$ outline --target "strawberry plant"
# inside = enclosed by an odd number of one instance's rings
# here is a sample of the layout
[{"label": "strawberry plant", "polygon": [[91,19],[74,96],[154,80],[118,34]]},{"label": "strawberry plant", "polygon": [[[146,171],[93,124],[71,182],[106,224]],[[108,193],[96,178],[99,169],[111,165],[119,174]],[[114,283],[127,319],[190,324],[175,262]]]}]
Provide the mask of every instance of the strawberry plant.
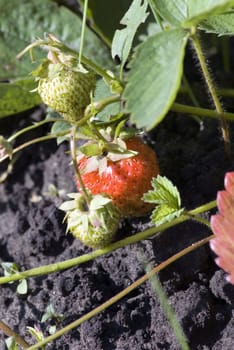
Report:
[{"label": "strawberry plant", "polygon": [[[1,68],[0,133],[0,190],[1,284],[3,312],[0,322],[2,343],[11,349],[130,349],[197,349],[204,348],[229,350],[233,339],[227,336],[231,328],[232,299],[230,290],[233,279],[232,215],[233,211],[233,156],[232,152],[233,132],[232,46],[234,30],[234,0],[199,1],[183,0],[142,0],[103,2],[87,1],[18,0],[0,1],[1,21],[0,26]],[[63,316],[49,333],[44,324],[49,316],[55,317],[54,309]],[[214,261],[229,274],[227,283]],[[216,193],[220,189],[225,172],[225,191]],[[218,336],[211,335],[210,328],[217,330]],[[149,278],[155,290],[145,283]],[[14,281],[19,281],[16,296]]]}]

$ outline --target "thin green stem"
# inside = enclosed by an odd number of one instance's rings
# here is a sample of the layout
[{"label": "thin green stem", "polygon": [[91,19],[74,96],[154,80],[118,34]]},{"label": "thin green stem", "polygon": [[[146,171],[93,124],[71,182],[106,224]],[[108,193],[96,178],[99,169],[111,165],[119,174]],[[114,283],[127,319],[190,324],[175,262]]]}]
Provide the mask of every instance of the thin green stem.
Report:
[{"label": "thin green stem", "polygon": [[[98,257],[112,252],[113,251],[131,244],[134,244],[145,239],[147,239],[156,234],[164,231],[174,226],[186,221],[190,219],[187,215],[183,215],[167,223],[163,224],[157,227],[152,227],[144,231],[116,242],[104,248],[96,250],[78,257],[64,261],[39,267],[24,271],[21,271],[11,276],[0,277],[0,284],[3,284],[27,278],[56,272],[64,270],[78,265],[92,260]],[[195,209],[188,212],[189,214],[194,215],[199,215],[199,214],[210,210],[216,207],[216,201],[211,201]]]},{"label": "thin green stem", "polygon": [[[175,312],[168,300],[168,298],[163,288],[157,275],[155,273],[150,279],[151,284],[155,292],[155,294],[160,303],[161,306],[168,320],[170,325],[173,330],[177,340],[180,346],[181,350],[190,350],[186,337],[183,331],[182,327],[179,322]],[[146,267],[146,272],[150,272],[152,268],[149,264]]]},{"label": "thin green stem", "polygon": [[[68,134],[68,131],[64,131],[64,132],[48,135],[37,138],[36,138],[25,143],[17,147],[13,150],[12,155],[13,155],[26,148],[34,144],[45,141],[49,140],[54,139],[60,136],[64,136],[64,135]],[[10,157],[9,156],[8,154],[7,154],[0,158],[0,162],[2,162]]]},{"label": "thin green stem", "polygon": [[[217,93],[223,97],[229,97],[234,98],[234,89],[230,88],[217,88]],[[186,86],[184,85],[180,87],[179,92],[183,94],[184,93],[188,94],[188,90]]]},{"label": "thin green stem", "polygon": [[160,27],[160,28],[163,32],[164,29],[161,18],[160,17],[157,10],[155,3],[155,1],[149,0],[148,1],[148,3],[154,16],[156,21]]},{"label": "thin green stem", "polygon": [[186,76],[185,75],[184,73],[183,78],[183,82],[187,92],[194,106],[199,108],[200,106],[196,97],[188,81]]},{"label": "thin green stem", "polygon": [[230,155],[231,150],[229,130],[228,127],[226,120],[224,116],[224,112],[221,105],[215,86],[213,83],[209,70],[207,66],[205,58],[202,49],[200,41],[196,33],[194,33],[191,38],[192,38],[193,45],[199,61],[205,80],[211,96],[213,100],[215,108],[221,124],[221,128],[224,141],[225,148],[228,155]]},{"label": "thin green stem", "polygon": [[[28,46],[15,57],[19,59],[26,53],[34,48],[38,47],[39,46],[43,46],[52,52],[56,52],[60,51],[66,54],[68,54],[75,58],[79,60],[79,53],[78,53],[74,50],[70,48],[53,36],[48,34],[48,38],[45,40],[40,40],[42,39],[37,40]],[[110,82],[117,81],[121,87],[121,83],[116,76],[111,75],[99,66],[85,56],[83,54],[81,57],[81,62],[88,66],[90,68],[105,79],[108,84],[112,84]]]},{"label": "thin green stem", "polygon": [[82,25],[80,41],[79,56],[78,61],[79,65],[81,64],[83,49],[84,44],[84,40],[86,24],[87,11],[88,5],[88,0],[84,0],[84,5],[83,14]]},{"label": "thin green stem", "polygon": [[70,144],[70,148],[73,165],[77,179],[79,183],[80,187],[86,201],[87,206],[89,206],[90,200],[90,196],[83,182],[79,169],[77,162],[76,151],[76,126],[73,126],[71,130]]},{"label": "thin green stem", "polygon": [[[170,110],[175,112],[187,114],[194,114],[202,117],[206,117],[216,119],[218,118],[218,115],[216,111],[208,109],[185,105],[177,103],[173,103],[171,107],[170,106]],[[223,115],[224,118],[231,121],[234,121],[234,113],[230,113],[224,112]]]},{"label": "thin green stem", "polygon": [[195,243],[186,248],[181,251],[155,267],[125,289],[108,300],[96,308],[92,310],[80,318],[73,322],[68,325],[57,332],[34,345],[27,350],[35,350],[39,348],[60,337],[69,331],[77,327],[81,324],[90,319],[114,304],[126,296],[144,283],[157,273],[161,271],[171,264],[179,259],[185,255],[206,244],[215,236],[213,235],[210,236]]},{"label": "thin green stem", "polygon": [[217,89],[218,94],[219,94],[224,97],[230,97],[234,98],[234,89],[228,88],[230,89],[225,88],[227,89],[223,88],[218,88],[220,89]]},{"label": "thin green stem", "polygon": [[202,224],[203,224],[209,228],[211,228],[210,223],[208,220],[200,216],[196,215],[191,215],[191,214],[187,212],[187,213],[184,214],[188,215],[189,218]]},{"label": "thin green stem", "polygon": [[3,332],[5,334],[10,337],[14,338],[16,343],[22,347],[24,349],[28,349],[30,346],[30,344],[25,341],[22,337],[13,330],[6,324],[2,321],[0,319],[0,328]]},{"label": "thin green stem", "polygon": [[10,137],[8,138],[8,142],[12,142],[14,140],[18,137],[27,132],[42,126],[43,125],[47,123],[54,122],[62,120],[58,118],[49,118],[51,119],[46,119],[36,123],[32,125],[20,130]]},{"label": "thin green stem", "polygon": [[90,118],[94,116],[101,111],[108,105],[113,103],[118,102],[122,99],[121,98],[119,94],[115,94],[117,95],[112,95],[105,98],[99,101],[94,102],[87,106],[84,116],[76,125],[78,127],[82,126],[83,125],[88,121],[90,120]]},{"label": "thin green stem", "polygon": [[105,138],[99,131],[95,124],[93,124],[89,121],[86,123],[90,126],[89,127],[93,133],[97,136],[99,140],[106,144],[107,142],[107,140]]}]

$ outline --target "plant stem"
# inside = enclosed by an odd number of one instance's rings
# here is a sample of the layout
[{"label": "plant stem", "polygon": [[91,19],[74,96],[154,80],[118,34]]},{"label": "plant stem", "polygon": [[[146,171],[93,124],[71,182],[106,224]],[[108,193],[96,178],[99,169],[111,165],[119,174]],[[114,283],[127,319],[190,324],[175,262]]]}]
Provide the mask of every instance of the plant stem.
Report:
[{"label": "plant stem", "polygon": [[105,98],[99,101],[94,102],[87,106],[84,116],[76,125],[78,127],[79,127],[87,122],[90,118],[94,116],[105,108],[107,105],[120,101],[121,98],[119,94],[115,94],[117,95],[112,95]]},{"label": "plant stem", "polygon": [[200,223],[203,224],[209,228],[211,227],[210,224],[210,223],[207,219],[203,218],[200,216],[195,215],[191,215],[191,214],[187,212],[187,213],[184,214],[187,215],[188,215],[190,219],[191,219]]},{"label": "plant stem", "polygon": [[[48,50],[57,52],[60,51],[70,55],[79,60],[79,53],[65,45],[65,44],[56,39],[50,35],[49,34],[47,38],[48,39],[44,40],[39,39],[34,42],[26,47],[26,48],[17,55],[16,58],[19,59],[26,53],[34,48],[38,47],[39,46],[43,46],[47,48]],[[121,86],[121,83],[116,76],[111,75],[99,66],[85,56],[83,54],[81,57],[82,64],[83,63],[89,67],[99,75],[102,76],[110,85],[113,80],[118,82]]]},{"label": "plant stem", "polygon": [[148,3],[154,16],[157,23],[160,27],[161,30],[164,31],[164,27],[163,26],[162,21],[158,13],[155,3],[156,2],[152,0],[148,0]]},{"label": "plant stem", "polygon": [[30,346],[21,336],[14,331],[7,325],[2,321],[0,319],[0,328],[7,336],[12,337],[14,338],[16,343],[22,347],[24,349],[28,349]]},{"label": "plant stem", "polygon": [[[173,103],[171,107],[170,108],[171,111],[173,111],[186,114],[194,114],[203,117],[207,117],[215,119],[219,118],[218,117],[217,112],[213,110],[202,108],[195,107],[177,103]],[[231,121],[234,121],[234,113],[230,113],[224,112],[223,115],[224,118]]]},{"label": "plant stem", "polygon": [[202,49],[200,41],[196,33],[195,32],[192,36],[192,40],[194,48],[198,58],[205,80],[211,96],[213,100],[215,108],[221,124],[221,128],[224,141],[225,149],[228,155],[230,155],[231,151],[230,138],[228,126],[225,119],[223,110],[217,94],[217,92],[212,80],[210,73],[208,69]]},{"label": "plant stem", "polygon": [[[113,251],[131,244],[134,244],[145,239],[147,239],[156,234],[164,231],[174,226],[186,221],[191,218],[187,215],[183,215],[167,223],[163,224],[157,227],[152,227],[144,231],[116,242],[104,248],[96,250],[78,257],[60,262],[39,267],[24,271],[21,271],[11,276],[0,277],[0,284],[3,284],[18,280],[61,271],[78,265],[87,262],[96,258],[112,252]],[[216,201],[211,201],[195,209],[188,212],[191,215],[199,215],[199,214],[210,210],[216,207]]]},{"label": "plant stem", "polygon": [[185,255],[202,246],[209,242],[215,235],[212,235],[195,243],[186,248],[181,251],[155,267],[150,271],[122,291],[99,306],[75,321],[71,323],[57,332],[34,345],[27,350],[35,350],[44,345],[60,337],[69,331],[77,327],[81,324],[95,316],[123,298],[125,297],[131,292],[140,286],[157,273],[161,271],[171,264],[179,259]]},{"label": "plant stem", "polygon": [[183,83],[188,94],[190,98],[190,99],[194,106],[199,108],[200,106],[196,97],[194,94],[194,93],[188,81],[186,76],[185,75],[184,73],[183,78]]},{"label": "plant stem", "polygon": [[25,133],[34,129],[40,127],[45,124],[48,123],[52,122],[61,121],[61,119],[57,118],[49,118],[51,119],[46,119],[36,123],[32,125],[20,130],[10,137],[8,138],[8,142],[12,142],[14,140],[18,137]]},{"label": "plant stem", "polygon": [[80,41],[79,56],[78,60],[79,66],[81,63],[83,50],[84,42],[85,29],[86,25],[86,20],[88,4],[88,0],[84,0],[84,5],[83,14],[82,25]]},{"label": "plant stem", "polygon": [[71,154],[73,165],[77,179],[79,183],[80,187],[85,199],[87,206],[89,206],[90,200],[91,199],[89,194],[83,182],[79,169],[77,162],[76,151],[76,126],[73,126],[71,130],[70,147]]},{"label": "plant stem", "polygon": [[[155,273],[150,279],[151,284],[154,290],[156,298],[158,299],[163,310],[165,315],[167,318],[172,329],[173,330],[179,345],[180,345],[181,350],[190,350],[186,337],[180,324],[178,320],[175,312],[170,303],[157,275]],[[153,268],[148,264],[145,269],[147,273],[148,272]]]},{"label": "plant stem", "polygon": [[[216,90],[218,94],[224,97],[229,97],[234,98],[234,89],[230,88],[217,88]],[[188,93],[188,90],[186,86],[184,85],[180,87],[179,92],[180,93]],[[225,116],[225,111],[224,114]]]},{"label": "plant stem", "polygon": [[[44,136],[37,138],[36,138],[25,143],[19,146],[13,150],[12,155],[13,155],[22,150],[34,144],[45,141],[52,139],[54,139],[60,136],[63,136],[69,133],[67,132],[69,131],[65,131],[60,133],[49,135]],[[0,163],[5,160],[9,158],[9,155],[7,154],[0,158]]]}]

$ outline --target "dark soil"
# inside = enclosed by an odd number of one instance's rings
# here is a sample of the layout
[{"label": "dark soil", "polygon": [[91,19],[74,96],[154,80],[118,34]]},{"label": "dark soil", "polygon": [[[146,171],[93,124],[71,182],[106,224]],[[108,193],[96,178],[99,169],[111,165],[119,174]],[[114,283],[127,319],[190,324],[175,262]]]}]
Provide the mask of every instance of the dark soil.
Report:
[{"label": "dark soil", "polygon": [[[68,324],[104,302],[128,286],[144,274],[144,260],[156,265],[189,245],[211,234],[206,227],[194,222],[187,222],[160,234],[154,238],[120,249],[95,260],[59,273],[28,279],[29,290],[26,296],[17,295],[16,291],[17,283],[3,285],[0,289],[0,318],[32,343],[26,326],[39,326],[46,336],[52,321],[41,323],[41,319],[48,304],[52,304],[58,314],[63,314],[64,318],[57,328]],[[25,270],[82,255],[90,250],[69,234],[65,234],[65,226],[62,222],[64,214],[58,209],[61,199],[48,194],[49,183],[68,193],[75,190],[72,170],[69,157],[66,153],[67,145],[62,143],[58,149],[54,141],[29,147],[17,161],[12,173],[4,185],[0,186],[0,253],[1,261],[15,261],[20,268]],[[160,280],[188,340],[190,349],[203,350],[230,350],[234,348],[234,287],[226,282],[225,273],[214,264],[214,256],[207,244],[181,259],[160,273]],[[223,178],[226,171],[233,169],[233,161],[226,158],[218,122],[213,120],[205,120],[202,130],[196,121],[190,117],[171,114],[146,139],[157,152],[162,174],[170,178],[180,190],[183,204],[189,210],[216,198],[216,192],[223,187]],[[135,350],[180,350],[178,342],[159,302],[151,283],[147,282],[116,304],[45,348],[49,350]],[[122,222],[117,238],[131,235],[148,227],[149,217]],[[22,115],[16,118],[8,119],[15,128],[38,117],[34,112],[29,120]],[[4,335],[0,337],[0,349],[5,350]],[[8,133],[13,129],[2,123]],[[40,131],[43,135],[48,130],[44,128]]]}]

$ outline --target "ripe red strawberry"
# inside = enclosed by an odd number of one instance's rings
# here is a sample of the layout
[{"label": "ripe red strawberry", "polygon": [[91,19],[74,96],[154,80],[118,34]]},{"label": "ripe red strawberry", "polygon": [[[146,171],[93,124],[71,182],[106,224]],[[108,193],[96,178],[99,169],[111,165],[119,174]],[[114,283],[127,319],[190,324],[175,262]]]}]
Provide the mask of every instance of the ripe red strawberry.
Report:
[{"label": "ripe red strawberry", "polygon": [[[132,137],[125,141],[128,149],[137,152],[137,155],[119,160],[114,162],[109,160],[108,159],[107,166],[101,174],[98,170],[87,172],[82,174],[82,179],[86,187],[94,194],[107,193],[112,199],[114,204],[120,211],[124,217],[144,215],[152,209],[152,204],[146,203],[142,200],[142,195],[151,189],[151,180],[159,174],[159,168],[155,152],[138,137]],[[87,163],[88,158],[85,156],[78,160],[78,164],[81,170],[85,168]],[[79,184],[77,180],[77,186],[79,190]]]}]

